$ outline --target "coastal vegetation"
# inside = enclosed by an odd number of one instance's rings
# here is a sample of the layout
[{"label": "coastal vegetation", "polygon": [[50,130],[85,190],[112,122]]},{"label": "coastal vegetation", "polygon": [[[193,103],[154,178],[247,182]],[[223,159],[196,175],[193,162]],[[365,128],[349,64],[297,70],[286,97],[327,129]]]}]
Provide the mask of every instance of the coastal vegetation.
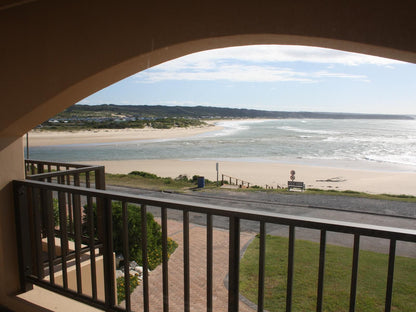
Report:
[{"label": "coastal vegetation", "polygon": [[[127,204],[128,240],[128,247],[129,257],[124,261],[134,261],[140,265],[143,265],[142,252],[141,248],[142,244],[141,226],[142,222],[140,206],[132,204]],[[146,214],[147,224],[147,238],[148,266],[150,270],[155,269],[162,261],[162,235],[161,226],[155,221],[153,216],[150,212]],[[122,208],[121,202],[112,202],[113,245],[114,251],[117,255],[123,254],[123,239],[122,235],[123,231]],[[169,257],[173,253],[178,246],[176,242],[168,238],[168,243],[167,248]],[[94,224],[97,224],[96,204],[93,205]],[[87,216],[86,207],[84,205],[84,216]],[[86,225],[86,219],[84,223]]]},{"label": "coastal vegetation", "polygon": [[177,127],[185,127],[206,125],[203,120],[212,119],[258,118],[269,119],[284,119],[291,118],[314,119],[393,119],[410,120],[415,118],[403,115],[371,114],[336,113],[326,112],[299,112],[277,111],[269,111],[250,109],[242,109],[198,106],[192,107],[172,106],[122,105],[107,104],[97,105],[81,105],[77,104],[70,107],[48,120],[39,125],[36,129],[62,131],[94,129],[114,129],[137,128],[151,127],[157,129],[165,129]]},{"label": "coastal vegetation", "polygon": [[128,117],[145,118],[180,118],[178,117],[187,118],[204,119],[217,118],[270,118],[274,119],[287,118],[314,118],[321,119],[325,118],[336,119],[413,119],[411,116],[382,114],[365,114],[343,113],[319,112],[300,112],[278,111],[270,111],[251,109],[243,109],[218,107],[200,106],[186,107],[182,106],[146,105],[116,105],[112,104],[92,105],[83,105],[77,104],[68,108],[54,118],[69,118],[102,117],[100,116],[112,117],[116,116],[120,117],[124,116]]},{"label": "coastal vegetation", "polygon": [[[113,185],[142,188],[154,190],[167,191],[167,190],[178,191],[183,191],[195,188],[197,187],[198,176],[194,175],[193,177],[189,178],[185,175],[181,175],[175,178],[165,177],[160,177],[154,174],[141,171],[133,171],[128,174],[112,174],[106,173],[106,181],[108,185]],[[216,182],[204,179],[205,183],[205,187],[210,189],[218,187],[217,186]]]},{"label": "coastal vegetation", "polygon": [[[197,180],[198,176],[194,175],[191,179],[185,175],[181,175],[176,178],[164,177],[160,177],[154,174],[141,171],[134,171],[127,174],[114,174],[106,173],[106,180],[108,185],[113,185],[142,188],[154,190],[183,192],[189,190],[197,188]],[[258,185],[254,185],[249,188],[241,188],[231,189],[227,188],[227,191],[242,192],[254,192],[258,191],[267,192],[291,194],[313,194],[322,195],[345,196],[384,200],[411,202],[416,203],[416,197],[414,196],[401,194],[397,195],[393,194],[372,194],[348,190],[325,190],[313,188],[307,189],[303,192],[297,192],[289,191],[285,188],[281,189],[266,189]],[[216,181],[211,181],[205,178],[205,189],[210,189],[221,190],[221,183],[217,186]],[[224,184],[228,184],[225,180]]]},{"label": "coastal vegetation", "polygon": [[[352,248],[331,245],[326,246],[325,267],[324,302],[323,311],[347,311],[349,304],[349,295],[351,279]],[[296,240],[295,247],[293,297],[292,307],[294,311],[312,311],[316,310],[317,283],[319,263],[319,244],[314,242],[300,240]],[[385,287],[387,277],[388,255],[369,251],[361,250],[359,264],[357,298],[357,310],[370,312],[384,310]],[[288,238],[266,235],[265,281],[265,308],[269,311],[284,311],[286,290]],[[394,275],[393,311],[416,311],[416,301],[412,295],[416,289],[416,279],[411,277],[416,268],[416,259],[396,256],[396,263]],[[240,263],[240,288],[241,294],[251,301],[257,303],[258,264],[259,252],[259,240],[257,236],[247,249]]]},{"label": "coastal vegetation", "polygon": [[87,119],[79,118],[78,119],[64,120],[53,119],[45,122],[36,128],[39,130],[64,131],[93,130],[94,129],[142,129],[146,127],[157,129],[169,129],[178,127],[182,128],[191,127],[206,126],[206,123],[198,119],[182,118],[158,118],[137,120],[134,118],[123,119],[115,118],[105,118],[101,119],[85,118]]}]

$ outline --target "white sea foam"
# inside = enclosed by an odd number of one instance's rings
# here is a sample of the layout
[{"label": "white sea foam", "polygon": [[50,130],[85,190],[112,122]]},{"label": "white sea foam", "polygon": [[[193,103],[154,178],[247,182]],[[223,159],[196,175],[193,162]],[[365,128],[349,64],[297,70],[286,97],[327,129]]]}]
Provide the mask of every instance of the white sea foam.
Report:
[{"label": "white sea foam", "polygon": [[338,134],[340,132],[334,131],[324,130],[320,130],[306,129],[298,128],[290,126],[280,126],[276,128],[278,129],[288,131],[296,132],[301,133],[321,134],[324,135]]},{"label": "white sea foam", "polygon": [[65,147],[31,148],[31,157],[41,159],[63,161],[78,161],[124,159],[217,159],[221,158],[234,159],[240,158],[249,159],[290,159],[315,162],[338,162],[342,163],[348,161],[350,166],[357,162],[384,164],[393,164],[416,167],[416,122],[402,121],[362,120],[309,120],[283,119],[281,120],[242,121],[226,121],[218,123],[224,129],[188,138],[184,138],[109,144],[101,144]]}]

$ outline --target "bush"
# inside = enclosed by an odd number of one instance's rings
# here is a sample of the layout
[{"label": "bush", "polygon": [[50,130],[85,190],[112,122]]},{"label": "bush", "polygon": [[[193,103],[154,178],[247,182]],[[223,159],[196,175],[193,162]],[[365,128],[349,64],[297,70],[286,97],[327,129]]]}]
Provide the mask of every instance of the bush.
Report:
[{"label": "bush", "polygon": [[[118,304],[125,300],[125,292],[124,277],[118,277],[117,280],[117,296]],[[131,273],[130,275],[130,293],[134,292],[133,291],[139,284],[138,274],[132,275]]]},{"label": "bush", "polygon": [[[136,261],[138,264],[143,265],[142,252],[141,248],[142,244],[141,226],[142,222],[141,217],[141,210],[140,206],[132,204],[127,204],[128,224],[128,241],[129,257],[128,261]],[[151,213],[147,213],[147,239],[148,265],[150,270],[152,270],[158,266],[162,261],[162,237],[161,226],[155,221],[153,216]],[[122,235],[123,231],[122,214],[122,207],[121,202],[113,202],[112,205],[113,242],[113,249],[116,254],[123,254],[123,239]],[[170,239],[168,239],[168,257],[172,254],[177,247],[177,243]],[[94,223],[96,226],[96,204],[93,208],[94,214]],[[86,215],[86,206],[84,206],[84,215]]]},{"label": "bush", "polygon": [[130,175],[135,175],[143,177],[143,178],[158,179],[158,176],[157,175],[146,172],[140,171],[133,171],[128,174]]},{"label": "bush", "polygon": [[256,189],[263,189],[263,187],[257,185],[253,185],[252,187],[251,185],[251,188]]}]

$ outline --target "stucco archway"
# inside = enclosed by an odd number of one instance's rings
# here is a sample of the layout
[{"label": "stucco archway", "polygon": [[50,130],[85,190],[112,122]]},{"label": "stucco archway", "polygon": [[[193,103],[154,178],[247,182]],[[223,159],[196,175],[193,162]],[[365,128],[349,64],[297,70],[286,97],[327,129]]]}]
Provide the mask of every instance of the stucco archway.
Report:
[{"label": "stucco archway", "polygon": [[189,0],[168,2],[127,0],[123,1],[83,0],[2,0],[0,4],[0,108],[0,202],[1,208],[0,233],[0,304],[15,310],[31,310],[13,297],[18,287],[18,279],[14,222],[12,180],[24,178],[22,135],[39,123],[81,99],[129,75],[164,61],[198,51],[214,48],[261,43],[313,45],[394,58],[416,63],[416,20],[414,16],[416,1],[332,1],[312,0],[290,1],[227,1],[215,0],[203,2]]},{"label": "stucco archway", "polygon": [[295,3],[270,2],[257,4],[250,2],[228,3],[214,1],[202,6],[186,1],[170,4],[139,3],[135,1],[125,1],[122,6],[118,1],[72,1],[60,2],[46,0],[42,1],[22,1],[14,6],[0,7],[1,44],[4,52],[2,58],[2,85],[5,92],[1,93],[2,107],[8,106],[8,113],[0,116],[0,137],[18,137],[39,123],[90,94],[130,75],[165,61],[194,52],[215,48],[252,44],[296,44],[326,47],[387,57],[416,62],[416,44],[413,37],[416,25],[412,12],[416,11],[416,3],[391,3],[387,6],[368,2],[347,3],[314,1]]}]

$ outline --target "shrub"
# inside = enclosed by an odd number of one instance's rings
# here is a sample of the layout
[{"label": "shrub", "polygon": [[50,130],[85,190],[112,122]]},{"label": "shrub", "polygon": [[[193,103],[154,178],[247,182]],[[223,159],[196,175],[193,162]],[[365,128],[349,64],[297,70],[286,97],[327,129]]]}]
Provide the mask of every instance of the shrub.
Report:
[{"label": "shrub", "polygon": [[[118,304],[125,300],[125,290],[124,277],[118,277],[117,280],[117,296]],[[134,292],[133,291],[139,284],[138,274],[132,275],[131,273],[130,275],[130,293]]]},{"label": "shrub", "polygon": [[133,171],[128,174],[130,175],[135,175],[143,177],[143,178],[158,179],[158,176],[157,175],[146,172],[140,171]]},{"label": "shrub", "polygon": [[[141,247],[142,243],[141,226],[142,222],[141,217],[141,210],[140,206],[132,204],[127,204],[128,224],[128,243],[129,257],[128,261],[135,261],[139,264],[143,266],[142,251]],[[151,213],[147,213],[147,239],[148,265],[150,270],[152,270],[158,266],[162,261],[162,237],[161,226],[155,221],[153,216]],[[113,249],[116,254],[123,254],[123,239],[122,235],[123,231],[122,214],[122,207],[121,202],[112,202],[112,213],[113,235]],[[177,243],[170,239],[168,239],[168,257],[172,254],[177,247]],[[94,223],[96,226],[96,204],[93,208],[94,214]],[[86,206],[84,206],[84,215],[86,215]]]}]

